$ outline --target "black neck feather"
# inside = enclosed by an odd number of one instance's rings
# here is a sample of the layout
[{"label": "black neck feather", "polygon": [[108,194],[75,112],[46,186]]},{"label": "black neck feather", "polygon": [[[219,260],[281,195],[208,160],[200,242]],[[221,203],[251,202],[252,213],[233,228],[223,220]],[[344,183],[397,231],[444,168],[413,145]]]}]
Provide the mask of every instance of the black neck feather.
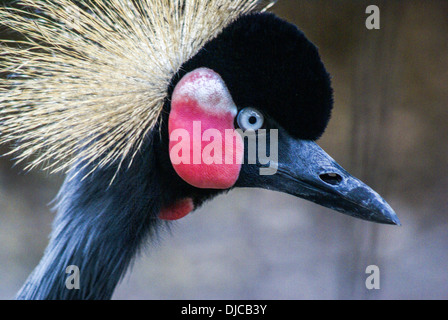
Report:
[{"label": "black neck feather", "polygon": [[[154,152],[141,151],[135,159],[131,167],[118,173],[114,184],[108,186],[116,171],[116,167],[100,169],[83,180],[84,174],[89,168],[80,172],[76,177],[69,175],[62,186],[58,198],[57,213],[50,242],[41,261],[18,294],[17,299],[110,299],[115,288],[149,235],[155,231],[158,224],[157,215],[160,208],[160,193],[158,172],[155,168]],[[79,289],[67,289],[66,280],[71,275],[66,273],[66,268],[72,265],[79,267]],[[151,148],[153,143],[149,142],[145,148]]]}]

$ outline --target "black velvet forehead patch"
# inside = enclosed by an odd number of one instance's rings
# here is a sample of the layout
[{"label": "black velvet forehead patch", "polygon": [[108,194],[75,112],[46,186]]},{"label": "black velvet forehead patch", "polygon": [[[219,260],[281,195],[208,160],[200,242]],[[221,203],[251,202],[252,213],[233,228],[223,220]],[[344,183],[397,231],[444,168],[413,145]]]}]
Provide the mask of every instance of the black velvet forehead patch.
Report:
[{"label": "black velvet forehead patch", "polygon": [[200,67],[207,67],[221,75],[229,89],[235,102],[239,109],[246,107],[256,107],[271,117],[293,136],[300,139],[315,140],[321,136],[329,121],[333,104],[333,99],[330,78],[321,60],[317,49],[296,26],[285,21],[269,13],[259,13],[241,17],[229,26],[216,38],[204,46],[200,52],[183,66],[182,70],[173,81],[174,85],[185,73]]}]

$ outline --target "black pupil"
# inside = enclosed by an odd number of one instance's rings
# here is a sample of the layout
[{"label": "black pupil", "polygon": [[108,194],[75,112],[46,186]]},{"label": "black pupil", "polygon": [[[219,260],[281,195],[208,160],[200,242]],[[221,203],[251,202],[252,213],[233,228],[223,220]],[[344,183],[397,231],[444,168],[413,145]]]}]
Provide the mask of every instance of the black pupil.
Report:
[{"label": "black pupil", "polygon": [[257,118],[255,116],[251,116],[248,121],[249,121],[249,123],[253,125],[257,123]]}]

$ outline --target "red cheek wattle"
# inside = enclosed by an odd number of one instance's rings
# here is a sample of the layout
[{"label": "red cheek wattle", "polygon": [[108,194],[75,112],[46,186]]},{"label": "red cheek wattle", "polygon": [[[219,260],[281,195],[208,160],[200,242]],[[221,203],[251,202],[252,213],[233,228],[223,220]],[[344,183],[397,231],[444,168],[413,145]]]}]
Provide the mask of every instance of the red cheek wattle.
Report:
[{"label": "red cheek wattle", "polygon": [[[169,132],[171,137],[172,132],[180,128],[186,130],[190,138],[185,140],[170,141],[170,154],[177,145],[177,149],[184,146],[180,152],[189,152],[187,161],[179,163],[172,161],[176,173],[184,180],[197,188],[227,189],[233,186],[237,180],[240,172],[244,147],[242,139],[237,133],[231,137],[229,133],[233,131],[233,116],[230,114],[220,116],[213,116],[209,115],[200,117],[200,112],[194,111],[187,114],[174,114],[170,116],[169,125]],[[209,141],[201,141],[208,129],[214,129],[220,136],[211,136]],[[211,152],[203,152],[210,148],[210,143],[215,143],[216,148]],[[197,108],[190,106],[189,111]],[[210,154],[213,159],[207,159]],[[216,161],[218,156],[221,161]],[[171,154],[172,157],[177,155]],[[214,153],[218,150],[218,154]]]},{"label": "red cheek wattle", "polygon": [[[233,186],[239,177],[244,151],[244,145],[241,136],[234,131],[234,121],[236,113],[236,109],[221,78],[211,70],[201,69],[199,73],[193,73],[184,77],[174,91],[169,119],[170,151],[170,159],[177,174],[189,184],[198,188],[227,189]],[[197,85],[206,85],[213,86],[208,90],[189,90]],[[198,92],[207,95],[197,97]]]}]

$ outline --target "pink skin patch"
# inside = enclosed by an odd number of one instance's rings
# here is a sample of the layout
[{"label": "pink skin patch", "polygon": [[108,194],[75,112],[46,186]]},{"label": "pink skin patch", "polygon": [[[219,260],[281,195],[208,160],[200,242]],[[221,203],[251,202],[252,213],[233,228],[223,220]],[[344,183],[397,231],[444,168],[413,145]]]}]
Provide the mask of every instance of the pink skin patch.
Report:
[{"label": "pink skin patch", "polygon": [[162,208],[162,209],[159,215],[159,218],[163,220],[177,220],[182,218],[194,210],[194,206],[193,202],[191,198],[187,198],[187,199],[180,200],[175,203],[174,204],[167,207]]},{"label": "pink skin patch", "polygon": [[176,173],[185,181],[196,188],[228,189],[236,183],[240,172],[244,151],[244,145],[241,136],[237,134],[228,134],[234,132],[234,121],[237,114],[237,109],[225,84],[221,77],[211,69],[201,68],[193,71],[184,76],[176,87],[173,93],[169,118],[170,152],[170,158]]}]

